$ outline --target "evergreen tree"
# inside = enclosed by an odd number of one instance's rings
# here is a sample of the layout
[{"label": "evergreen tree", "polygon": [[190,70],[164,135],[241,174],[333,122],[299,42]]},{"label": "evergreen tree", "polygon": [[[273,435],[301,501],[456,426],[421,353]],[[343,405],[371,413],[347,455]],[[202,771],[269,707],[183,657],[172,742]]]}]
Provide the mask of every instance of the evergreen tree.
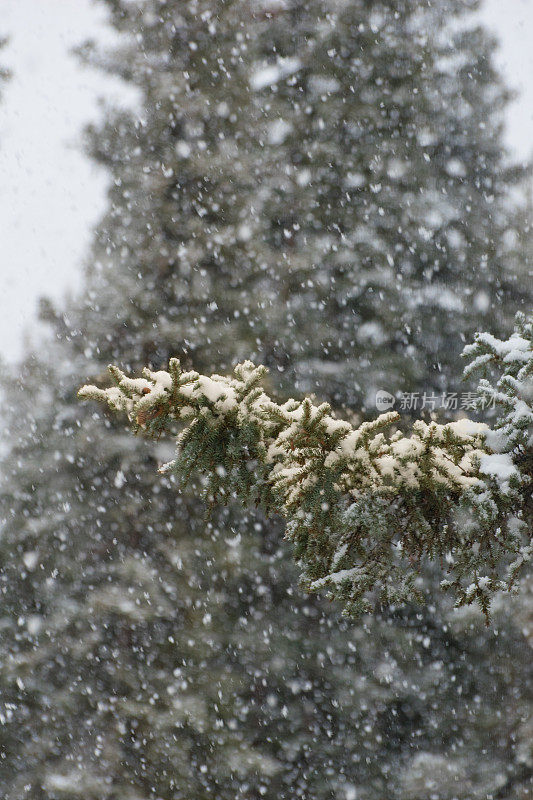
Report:
[{"label": "evergreen tree", "polygon": [[[525,784],[530,762],[526,718],[528,703],[527,603],[494,610],[497,637],[474,615],[446,619],[446,605],[423,612],[411,607],[355,626],[299,591],[276,524],[223,508],[205,525],[199,487],[177,494],[174,477],[158,478],[155,467],[173,455],[165,443],[134,442],[114,419],[80,407],[75,395],[82,375],[99,382],[109,360],[128,370],[148,362],[157,370],[173,355],[203,371],[222,370],[247,357],[265,362],[304,388],[324,387],[320,395],[338,403],[355,398],[396,369],[385,353],[399,362],[407,305],[396,315],[393,298],[382,296],[396,326],[368,356],[377,296],[389,286],[375,222],[390,222],[390,242],[398,242],[398,217],[411,206],[405,252],[414,249],[413,287],[403,295],[411,304],[428,284],[421,265],[432,261],[431,236],[418,255],[416,232],[426,218],[435,173],[410,171],[427,163],[421,151],[402,179],[385,167],[380,191],[374,178],[386,133],[378,122],[390,88],[377,82],[384,67],[399,69],[395,85],[409,122],[390,126],[388,137],[411,153],[418,113],[414,66],[439,98],[449,91],[450,130],[462,125],[454,115],[467,86],[476,97],[471,114],[482,114],[487,93],[495,110],[503,99],[489,71],[438,84],[438,70],[412,63],[404,35],[416,21],[410,4],[204,0],[181,2],[108,0],[111,20],[126,42],[117,52],[86,56],[140,88],[140,112],[109,112],[105,124],[90,134],[90,152],[112,175],[109,209],[98,229],[83,292],[62,311],[42,305],[56,338],[27,360],[19,378],[6,377],[5,427],[10,431],[1,492],[2,622],[0,681],[3,706],[1,789],[8,800],[202,798],[426,798],[425,770],[463,799]],[[420,16],[429,56],[459,6],[441,2]],[[462,141],[477,153],[492,145],[494,181],[503,180],[497,131],[484,138],[468,114]],[[416,374],[425,375],[424,342],[436,328],[432,316],[407,344]],[[464,273],[478,268],[475,252],[487,238],[472,223],[466,233]],[[353,92],[339,63],[334,86],[327,64],[348,58],[359,78]],[[485,232],[490,227],[473,180],[464,189]],[[498,203],[503,189],[495,194],[493,239],[511,223]],[[481,32],[464,40],[485,66],[486,40]],[[486,261],[487,284],[500,289],[499,260]],[[467,307],[453,332],[480,326]],[[346,347],[354,354],[354,368],[339,374]],[[381,10],[387,33],[371,31]],[[340,189],[339,176],[346,164],[350,185]],[[314,380],[317,366],[332,379]],[[450,189],[464,184],[452,174]],[[454,207],[463,225],[466,210]]]},{"label": "evergreen tree", "polygon": [[[286,374],[286,390],[312,391],[361,409],[383,386],[394,392],[458,389],[460,351],[476,330],[491,329],[496,335],[511,331],[515,310],[531,301],[531,270],[516,265],[516,242],[523,219],[512,210],[509,193],[524,171],[508,162],[502,142],[502,113],[509,97],[491,61],[495,44],[482,28],[469,26],[461,18],[478,4],[456,0],[415,3],[392,0],[257,2],[238,0],[221,4],[196,1],[176,9],[172,3],[112,4],[114,24],[127,32],[142,27],[142,43],[97,62],[145,86],[166,127],[155,130],[142,119],[116,136],[121,120],[110,118],[107,135],[96,137],[93,154],[105,163],[120,158],[124,144],[130,148],[130,167],[144,170],[143,197],[128,200],[147,213],[143,238],[123,229],[123,219],[112,221],[124,270],[136,271],[137,291],[128,301],[122,289],[98,303],[112,330],[135,311],[125,336],[133,338],[148,314],[155,318],[159,352],[145,351],[143,362],[166,363],[171,355],[193,355],[196,368],[202,370],[216,350],[221,371],[246,357]],[[157,242],[159,272],[168,285],[165,305],[153,291],[153,246]],[[185,341],[175,335],[186,303],[194,328]],[[122,209],[124,186],[116,185],[116,209]],[[186,78],[176,81],[177,64]],[[222,306],[218,286],[226,286]]]},{"label": "evergreen tree", "polygon": [[[501,141],[502,112],[509,98],[493,66],[494,43],[482,29],[460,20],[478,4],[452,1],[435,2],[292,2],[267,22],[263,42],[263,68],[253,71],[250,83],[262,116],[261,167],[255,200],[247,216],[252,260],[274,279],[260,284],[255,309],[249,314],[259,346],[246,357],[286,370],[287,385],[355,406],[374,401],[375,390],[384,387],[393,392],[455,388],[460,379],[459,353],[474,331],[489,327],[496,333],[510,330],[515,310],[531,301],[530,282],[513,261],[517,219],[509,205],[509,191],[523,172],[509,163]],[[279,246],[264,253],[264,241]]]}]

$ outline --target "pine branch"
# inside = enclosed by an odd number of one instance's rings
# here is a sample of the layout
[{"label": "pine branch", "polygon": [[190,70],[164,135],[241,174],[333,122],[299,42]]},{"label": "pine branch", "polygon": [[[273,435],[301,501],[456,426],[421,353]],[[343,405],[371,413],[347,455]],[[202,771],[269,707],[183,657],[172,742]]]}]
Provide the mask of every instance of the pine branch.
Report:
[{"label": "pine branch", "polygon": [[80,397],[107,402],[112,409],[126,413],[134,430],[156,437],[180,425],[176,458],[159,469],[163,473],[173,472],[185,481],[197,470],[207,478],[205,498],[209,503],[226,502],[231,496],[260,507],[268,514],[281,513],[287,521],[287,538],[293,542],[304,585],[311,590],[326,588],[350,614],[370,610],[376,602],[389,605],[420,599],[418,572],[423,560],[444,562],[449,576],[441,585],[456,592],[456,606],[477,602],[488,620],[492,595],[499,590],[512,588],[531,554],[531,430],[533,417],[528,386],[533,370],[532,324],[519,317],[515,333],[506,343],[482,333],[464,353],[474,358],[466,373],[500,364],[506,369],[495,387],[485,378],[480,382],[479,404],[489,396],[504,409],[493,431],[485,424],[464,419],[442,425],[416,421],[409,436],[395,429],[400,416],[392,411],[357,427],[336,418],[328,404],[314,405],[309,398],[277,404],[260,385],[267,369],[248,362],[237,365],[231,377],[182,372],[178,359],[171,359],[168,372],[144,369],[142,378],[129,378],[116,367],[109,367],[115,386],[104,390],[88,385],[79,391]]}]

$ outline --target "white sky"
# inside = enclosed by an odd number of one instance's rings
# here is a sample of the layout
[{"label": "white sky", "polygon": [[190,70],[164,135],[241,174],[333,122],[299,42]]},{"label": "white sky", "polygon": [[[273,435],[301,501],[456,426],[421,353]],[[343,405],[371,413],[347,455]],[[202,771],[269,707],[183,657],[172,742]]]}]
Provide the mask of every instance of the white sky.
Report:
[{"label": "white sky", "polygon": [[0,356],[10,360],[20,356],[25,329],[34,340],[38,334],[34,320],[37,298],[44,294],[60,300],[67,288],[75,288],[79,283],[82,260],[88,249],[91,230],[104,209],[108,175],[86,158],[81,149],[81,131],[86,123],[100,118],[99,96],[120,102],[127,93],[120,83],[92,69],[82,67],[70,49],[89,38],[113,43],[113,34],[105,23],[106,13],[103,4],[82,0],[0,0],[0,36],[8,36],[9,42],[0,52],[0,63],[12,71],[11,80],[1,88],[0,120]]},{"label": "white sky", "polygon": [[[0,356],[12,361],[20,355],[25,331],[36,340],[34,317],[37,298],[44,294],[60,300],[66,290],[78,287],[82,261],[90,241],[91,229],[104,209],[107,175],[89,162],[80,149],[80,133],[84,124],[99,117],[98,97],[132,102],[120,85],[97,72],[81,67],[69,49],[89,37],[110,41],[112,35],[105,23],[105,12],[100,4],[85,0],[0,0],[0,35],[10,36],[9,45],[0,52],[0,62],[14,72],[11,80],[4,89],[0,117]],[[498,35],[502,44],[498,60],[508,84],[521,93],[508,112],[507,139],[514,152],[525,159],[533,149],[533,0],[485,0],[481,18]]]}]

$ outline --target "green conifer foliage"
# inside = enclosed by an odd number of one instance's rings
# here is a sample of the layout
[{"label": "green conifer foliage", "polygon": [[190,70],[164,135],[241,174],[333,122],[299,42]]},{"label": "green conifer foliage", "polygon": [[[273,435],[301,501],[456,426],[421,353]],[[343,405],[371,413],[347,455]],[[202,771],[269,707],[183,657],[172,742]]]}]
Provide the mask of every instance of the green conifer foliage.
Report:
[{"label": "green conifer foliage", "polygon": [[[458,590],[457,606],[478,602],[488,621],[491,594],[514,585],[521,567],[533,555],[531,505],[533,485],[533,322],[519,315],[514,333],[506,342],[486,333],[477,335],[475,343],[464,350],[475,358],[465,371],[467,375],[495,363],[503,371],[496,385],[485,378],[480,382],[478,404],[482,409],[493,400],[503,409],[494,429],[467,419],[445,424],[415,422],[411,436],[384,434],[401,416],[393,411],[356,427],[333,416],[327,403],[315,407],[308,398],[277,404],[259,386],[266,370],[249,362],[237,365],[232,378],[181,371],[178,359],[171,359],[168,372],[145,370],[142,378],[129,378],[116,367],[109,367],[116,386],[106,391],[89,385],[79,390],[82,397],[104,401],[114,409],[126,412],[136,431],[143,428],[157,438],[175,423],[186,425],[178,437],[176,458],[160,468],[160,472],[174,472],[187,480],[195,468],[207,474],[205,497],[212,503],[237,496],[245,503],[254,503],[270,514],[280,511],[287,518],[287,535],[295,544],[295,556],[302,565],[304,582],[313,590],[326,586],[345,603],[345,611],[371,611],[366,595],[372,593],[388,604],[416,599],[416,569],[397,564],[407,557],[414,566],[424,557],[449,561],[452,579],[443,583]],[[505,581],[498,578],[504,556],[512,560]]]}]

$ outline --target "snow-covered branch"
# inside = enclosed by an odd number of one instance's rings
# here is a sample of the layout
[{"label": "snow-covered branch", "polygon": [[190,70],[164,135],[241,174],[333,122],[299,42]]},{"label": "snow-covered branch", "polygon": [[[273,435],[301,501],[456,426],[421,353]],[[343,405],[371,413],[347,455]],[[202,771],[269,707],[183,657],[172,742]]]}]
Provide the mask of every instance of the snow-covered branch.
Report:
[{"label": "snow-covered branch", "polygon": [[528,495],[531,489],[531,428],[533,419],[530,386],[533,362],[531,324],[520,318],[515,332],[507,343],[481,333],[465,353],[474,359],[467,371],[502,363],[506,371],[494,388],[486,378],[480,384],[480,405],[489,394],[504,410],[493,431],[483,423],[462,419],[445,424],[417,420],[407,435],[396,428],[400,416],[392,411],[356,427],[336,417],[328,404],[314,405],[309,398],[277,404],[260,385],[267,370],[248,361],[236,366],[232,377],[183,372],[178,359],[171,359],[168,372],[144,369],[141,378],[130,378],[116,367],[109,367],[116,386],[106,389],[85,385],[79,396],[104,401],[112,408],[126,413],[134,429],[156,436],[180,426],[176,459],[160,468],[186,479],[195,469],[206,477],[206,500],[212,503],[236,498],[261,507],[267,514],[281,513],[287,521],[287,537],[295,543],[295,555],[302,568],[304,585],[311,589],[326,588],[343,602],[347,614],[371,609],[371,600],[393,605],[420,596],[419,568],[424,560],[443,562],[450,576],[442,586],[455,589],[458,606],[477,601],[487,616],[493,592],[511,587],[519,570],[531,555],[531,521],[528,517]]}]

